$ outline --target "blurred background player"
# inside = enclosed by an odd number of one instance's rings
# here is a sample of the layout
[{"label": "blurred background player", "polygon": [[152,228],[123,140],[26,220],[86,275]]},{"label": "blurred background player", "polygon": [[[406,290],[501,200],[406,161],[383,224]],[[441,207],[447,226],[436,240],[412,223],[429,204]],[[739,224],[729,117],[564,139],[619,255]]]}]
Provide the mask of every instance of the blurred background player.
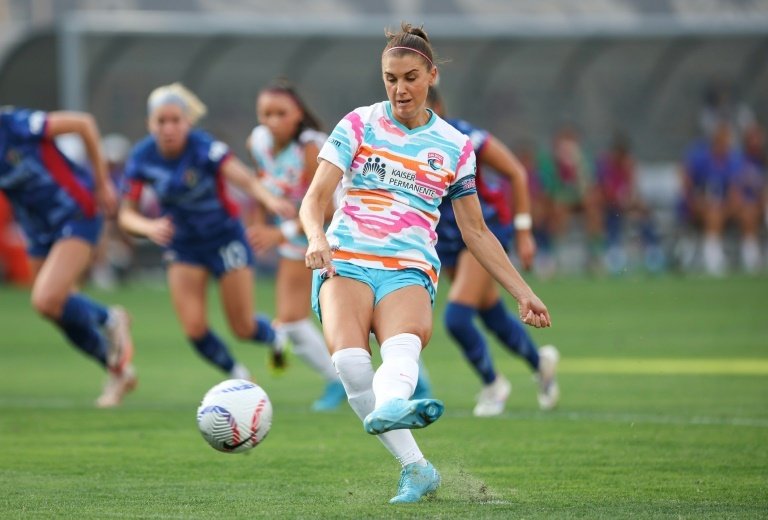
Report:
[{"label": "blurred background player", "polygon": [[[492,277],[468,249],[464,242],[450,200],[444,200],[439,207],[440,219],[436,229],[438,238],[436,248],[443,269],[451,283],[444,318],[445,326],[481,379],[484,385],[473,412],[477,416],[493,416],[501,414],[511,391],[511,383],[495,370],[487,341],[475,324],[475,318],[479,316],[483,323],[509,351],[523,358],[535,373],[539,384],[538,400],[541,409],[548,410],[556,406],[560,394],[555,372],[560,355],[555,347],[548,345],[539,350],[519,319],[508,311]],[[459,119],[445,119],[448,123],[469,138],[477,158],[476,179],[477,191],[486,225],[505,248],[514,234],[517,253],[524,269],[532,267],[536,248],[532,233],[532,221],[526,171],[515,156],[503,143],[487,132]],[[511,180],[514,197],[515,218],[502,190],[494,188],[485,177],[483,165]],[[436,87],[430,87],[428,97],[428,104],[440,117],[444,117],[444,106]]]},{"label": "blurred background player", "polygon": [[[438,490],[440,474],[423,455],[409,429],[425,427],[440,417],[444,405],[435,399],[411,399],[417,382],[421,351],[432,335],[432,312],[440,264],[434,249],[439,202],[449,196],[469,249],[483,252],[483,264],[519,301],[521,315],[533,326],[550,326],[548,310],[517,273],[500,244],[485,225],[476,195],[474,179],[475,157],[470,140],[426,108],[428,88],[434,85],[437,75],[432,49],[425,31],[404,23],[399,33],[387,33],[388,42],[381,56],[382,74],[388,101],[356,109],[339,122],[320,152],[321,162],[301,207],[301,220],[309,241],[305,265],[315,270],[313,282],[313,308],[321,318],[327,342],[350,404],[368,433],[376,435],[403,467],[397,493],[389,503],[410,503]],[[341,200],[326,234],[324,229],[325,213],[341,180]],[[370,330],[380,342],[382,363],[374,375],[369,344]]]},{"label": "blurred background player", "polygon": [[[288,201],[298,209],[317,168],[317,154],[328,136],[320,131],[320,123],[289,82],[279,81],[261,91],[257,98],[256,109],[259,125],[253,129],[246,143],[253,158],[260,181],[274,195]],[[277,215],[262,215],[259,222],[248,227],[248,237],[257,252],[276,248],[280,257],[276,277],[276,324],[292,342],[294,352],[326,380],[325,393],[311,405],[314,411],[322,411],[337,408],[347,397],[333,365],[322,335],[310,317],[310,304],[312,273],[306,269],[304,258],[306,252],[307,240],[297,219],[284,219]]]},{"label": "blurred background player", "polygon": [[[710,137],[695,142],[688,150],[682,170],[682,183],[683,189],[680,207],[681,217],[686,224],[702,231],[702,256],[704,268],[707,273],[714,276],[723,276],[727,270],[727,263],[723,243],[723,235],[726,222],[734,217],[736,211],[734,193],[735,182],[746,165],[741,151],[735,146],[734,131],[730,121],[722,120],[714,126]],[[693,258],[695,253],[683,253],[684,257]],[[688,264],[689,260],[684,259],[683,263]]]},{"label": "blurred background player", "polygon": [[736,179],[733,194],[734,199],[735,214],[741,233],[741,246],[740,250],[742,267],[746,273],[753,274],[759,272],[763,262],[759,241],[760,231],[763,221],[762,217],[766,217],[766,204],[768,197],[766,190],[768,186],[768,153],[766,149],[765,132],[762,126],[754,121],[745,128],[742,138],[742,150],[744,165]]},{"label": "blurred background player", "polygon": [[627,221],[638,228],[643,248],[644,265],[649,272],[658,273],[664,268],[664,255],[660,243],[660,239],[650,211],[637,190],[635,162],[632,156],[628,139],[623,133],[616,133],[610,147],[597,161],[596,174],[599,200],[603,213],[606,242],[605,263],[609,273],[618,274],[627,268],[628,260],[624,240],[624,229]]},{"label": "blurred background player", "polygon": [[[274,361],[279,365],[282,361],[283,340],[275,331],[266,317],[253,315],[252,291],[253,287],[253,256],[234,206],[225,195],[224,180],[228,180],[278,214],[288,217],[296,215],[293,206],[272,196],[222,142],[216,141],[207,133],[194,127],[207,109],[195,95],[179,83],[154,89],[148,100],[148,126],[150,134],[134,146],[126,166],[123,203],[119,215],[119,224],[129,233],[145,236],[165,249],[165,258],[168,264],[167,277],[173,304],[185,335],[202,356],[233,378],[250,379],[251,373],[235,360],[223,341],[210,329],[207,320],[206,297],[209,274],[218,280],[225,314],[232,331],[238,338],[263,343],[271,348]],[[157,218],[146,218],[137,210],[142,188],[146,184],[154,189],[164,214]]]},{"label": "blurred background player", "polygon": [[[117,196],[100,149],[100,136],[96,122],[90,114],[76,112],[47,112],[24,109],[3,108],[0,116],[0,187],[11,202],[15,215],[27,238],[31,269],[34,280],[31,297],[33,307],[40,315],[58,326],[73,344],[108,370],[108,380],[96,403],[100,407],[110,407],[118,405],[126,393],[134,389],[137,379],[132,363],[133,347],[129,329],[129,317],[122,307],[107,307],[77,292],[77,284],[90,265],[103,223],[102,211],[108,215],[114,215],[117,205]],[[68,133],[77,134],[82,139],[94,174],[70,161],[59,149],[53,140],[57,136]]]}]

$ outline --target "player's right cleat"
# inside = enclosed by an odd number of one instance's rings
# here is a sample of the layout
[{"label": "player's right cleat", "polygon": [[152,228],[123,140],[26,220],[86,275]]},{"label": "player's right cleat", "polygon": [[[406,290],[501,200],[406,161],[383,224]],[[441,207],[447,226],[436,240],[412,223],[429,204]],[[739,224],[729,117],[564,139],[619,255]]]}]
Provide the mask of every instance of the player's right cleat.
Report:
[{"label": "player's right cleat", "polygon": [[441,481],[440,474],[428,460],[424,466],[417,463],[408,464],[402,471],[398,487],[397,495],[388,502],[392,504],[403,503],[418,503],[423,496],[431,494],[435,492],[439,486]]},{"label": "player's right cleat", "polygon": [[109,370],[120,374],[131,362],[134,354],[134,347],[130,331],[130,318],[127,312],[123,307],[117,306],[109,307],[109,316],[105,328],[108,342],[107,351],[107,366]]},{"label": "player's right cleat", "polygon": [[288,366],[287,357],[288,338],[282,327],[273,325],[275,333],[275,338],[271,346],[269,358],[269,366],[274,374],[279,375],[283,373]]},{"label": "player's right cleat", "polygon": [[478,396],[478,400],[476,405],[473,410],[473,414],[478,417],[486,417],[497,416],[503,413],[506,402],[511,392],[511,383],[503,376],[498,373],[496,379],[490,384],[485,386]]},{"label": "player's right cleat", "polygon": [[539,349],[539,368],[537,376],[537,380],[539,385],[538,396],[538,402],[541,410],[550,410],[556,407],[558,403],[560,394],[559,387],[556,377],[557,367],[560,357],[558,350],[553,345],[547,345]]},{"label": "player's right cleat", "polygon": [[435,421],[443,414],[444,406],[440,400],[432,399],[408,400],[396,398],[390,400],[371,412],[364,420],[364,428],[369,434],[376,435],[398,429],[415,429],[425,427]]},{"label": "player's right cleat", "polygon": [[102,393],[96,401],[96,406],[100,408],[111,408],[119,405],[126,394],[134,390],[138,382],[133,365],[128,364],[120,373],[112,370],[108,370],[108,378]]}]

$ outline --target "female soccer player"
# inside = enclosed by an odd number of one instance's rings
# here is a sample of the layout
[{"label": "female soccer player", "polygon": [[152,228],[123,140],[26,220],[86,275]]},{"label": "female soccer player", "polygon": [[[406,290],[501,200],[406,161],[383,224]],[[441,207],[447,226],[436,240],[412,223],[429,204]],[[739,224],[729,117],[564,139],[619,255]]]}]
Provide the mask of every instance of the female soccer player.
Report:
[{"label": "female soccer player", "polygon": [[[524,358],[536,375],[539,384],[538,401],[541,409],[548,410],[556,406],[559,396],[559,388],[555,377],[559,354],[555,347],[548,345],[539,349],[519,320],[509,313],[493,279],[478,260],[467,249],[450,203],[445,199],[440,206],[440,221],[437,226],[437,253],[451,283],[444,319],[447,330],[458,343],[467,359],[481,378],[484,384],[473,412],[478,417],[501,415],[511,390],[511,383],[495,370],[486,340],[473,322],[478,314],[484,325],[491,330],[507,349]],[[476,186],[486,224],[502,245],[507,246],[514,230],[518,256],[526,269],[532,265],[535,252],[535,243],[531,234],[532,223],[526,171],[512,152],[502,143],[486,131],[474,127],[464,120],[448,119],[448,123],[470,139],[477,159]],[[488,166],[511,180],[514,192],[516,215],[513,219],[503,192],[482,175],[481,165]],[[428,94],[428,106],[440,116],[444,118],[444,106],[437,90],[431,87]]]},{"label": "female soccer player", "polygon": [[[108,215],[114,215],[117,203],[116,192],[108,176],[107,167],[99,146],[100,138],[97,124],[91,115],[78,112],[47,112],[24,109],[7,108],[0,111],[0,187],[12,203],[16,218],[25,232],[34,280],[31,297],[32,305],[38,313],[58,326],[73,344],[108,370],[108,380],[96,404],[100,407],[115,407],[138,383],[132,363],[133,349],[127,312],[119,307],[107,307],[77,292],[77,283],[91,262],[103,223],[102,211]],[[84,143],[94,174],[68,160],[55,145],[54,137],[69,133],[78,134]],[[106,331],[106,340],[100,330]]]},{"label": "female soccer player", "polygon": [[[474,183],[475,158],[470,140],[426,108],[427,91],[434,83],[438,72],[426,32],[405,23],[399,33],[387,33],[388,41],[380,60],[388,100],[352,111],[338,124],[319,154],[321,161],[299,212],[309,243],[305,264],[315,271],[313,281],[313,307],[322,320],[326,340],[351,405],[368,433],[376,434],[403,467],[398,491],[391,503],[416,502],[439,487],[440,475],[421,453],[409,429],[425,427],[443,414],[443,403],[434,399],[410,400],[418,377],[420,352],[431,336],[433,305],[440,264],[434,249],[439,205],[444,196],[451,198],[466,243],[487,269],[518,300],[523,321],[537,327],[550,326],[549,312],[515,270],[498,241],[484,223]],[[374,374],[367,340],[371,329],[381,343],[382,364]],[[341,179],[342,197],[326,235],[323,215]]]},{"label": "female soccer player", "polygon": [[[327,136],[321,132],[319,122],[292,86],[284,80],[261,91],[257,98],[257,115],[260,125],[254,128],[247,141],[247,146],[255,162],[260,180],[273,195],[288,200],[297,208],[305,194],[316,169],[318,152]],[[276,285],[277,312],[276,321],[294,345],[294,352],[326,380],[325,393],[311,405],[314,411],[323,411],[337,408],[346,396],[332,363],[322,335],[309,317],[312,276],[304,264],[307,241],[296,219],[281,219],[278,215],[276,225],[255,224],[249,227],[248,234],[252,244],[257,251],[276,247],[280,256]]]},{"label": "female soccer player", "polygon": [[[148,125],[150,134],[134,147],[126,165],[124,199],[119,215],[119,224],[128,232],[145,236],[165,249],[165,258],[169,265],[167,275],[172,301],[185,335],[201,355],[231,377],[249,379],[250,372],[235,360],[223,342],[209,327],[206,314],[206,293],[208,279],[211,274],[218,280],[225,314],[233,333],[239,338],[264,343],[270,346],[276,363],[281,363],[283,341],[265,317],[253,315],[252,291],[253,277],[251,269],[253,256],[235,208],[225,194],[224,183],[227,179],[276,213],[286,217],[295,216],[295,209],[287,202],[273,197],[224,144],[194,126],[207,110],[197,97],[179,83],[154,89],[148,100]],[[144,184],[153,187],[164,210],[160,218],[147,218],[138,211],[137,206]]]}]

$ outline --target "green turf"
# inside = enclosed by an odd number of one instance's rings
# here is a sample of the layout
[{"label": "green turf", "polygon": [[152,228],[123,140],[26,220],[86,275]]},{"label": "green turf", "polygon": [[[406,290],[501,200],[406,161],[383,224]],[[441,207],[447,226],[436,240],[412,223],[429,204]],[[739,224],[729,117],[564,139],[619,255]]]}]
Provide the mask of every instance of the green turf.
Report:
[{"label": "green turf", "polygon": [[[238,357],[252,368],[271,397],[275,411],[272,431],[262,445],[247,455],[225,455],[208,448],[196,430],[195,411],[203,392],[223,378],[194,355],[181,336],[165,288],[135,287],[112,293],[90,293],[106,302],[122,302],[134,315],[140,387],[119,410],[96,410],[91,405],[103,378],[98,368],[64,343],[58,333],[29,310],[25,291],[0,289],[0,518],[583,518],[650,517],[683,518],[768,517],[768,278],[720,280],[661,278],[629,280],[558,280],[534,286],[552,310],[554,328],[533,333],[539,344],[554,343],[562,350],[561,381],[563,397],[559,410],[544,414],[536,409],[534,384],[524,365],[494,344],[498,368],[512,380],[514,391],[504,417],[481,420],[470,415],[479,384],[439,325],[425,357],[437,395],[446,401],[447,412],[439,422],[416,434],[424,452],[442,472],[444,483],[435,499],[416,505],[390,507],[400,468],[346,407],[328,415],[311,414],[307,408],[323,383],[297,360],[283,377],[273,377],[265,370],[265,350],[231,339],[211,291],[211,322],[232,345]],[[270,282],[261,279],[256,299],[266,312],[272,309]]]}]

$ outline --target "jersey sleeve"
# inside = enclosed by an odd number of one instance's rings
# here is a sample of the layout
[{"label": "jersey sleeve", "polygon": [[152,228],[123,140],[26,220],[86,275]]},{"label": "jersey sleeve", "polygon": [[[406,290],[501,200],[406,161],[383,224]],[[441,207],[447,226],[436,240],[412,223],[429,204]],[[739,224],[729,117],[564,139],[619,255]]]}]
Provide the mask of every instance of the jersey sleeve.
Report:
[{"label": "jersey sleeve", "polygon": [[140,198],[145,180],[141,172],[140,161],[137,151],[135,149],[130,155],[126,163],[120,185],[121,198],[133,202],[138,202]]},{"label": "jersey sleeve", "polygon": [[344,172],[348,171],[353,161],[358,149],[362,142],[364,125],[362,114],[362,109],[356,109],[348,114],[338,123],[321,149],[318,156],[318,160],[323,159],[335,165]]},{"label": "jersey sleeve", "polygon": [[212,136],[202,131],[198,130],[190,133],[189,138],[193,140],[193,144],[198,160],[203,168],[213,174],[218,175],[220,168],[226,161],[232,157],[232,153],[228,145],[221,141],[215,140]]},{"label": "jersey sleeve", "polygon": [[42,111],[36,111],[25,109],[19,109],[3,115],[6,125],[7,130],[18,139],[24,141],[38,141],[44,139],[47,125],[47,114]]},{"label": "jersey sleeve", "polygon": [[477,193],[475,177],[476,165],[476,158],[471,140],[466,139],[457,164],[456,175],[454,181],[448,189],[448,195],[451,200],[457,199],[465,196]]}]

